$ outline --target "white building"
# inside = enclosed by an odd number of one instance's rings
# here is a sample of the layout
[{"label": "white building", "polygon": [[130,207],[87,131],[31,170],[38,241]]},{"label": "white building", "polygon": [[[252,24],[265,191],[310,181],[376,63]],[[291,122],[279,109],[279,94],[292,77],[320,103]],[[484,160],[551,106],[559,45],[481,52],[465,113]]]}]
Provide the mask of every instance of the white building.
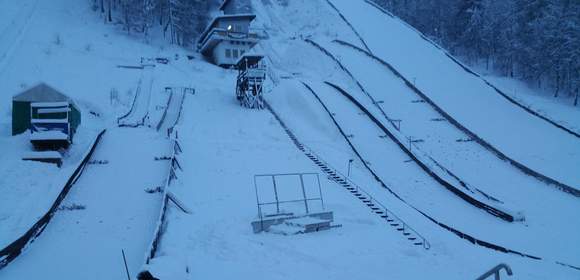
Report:
[{"label": "white building", "polygon": [[215,64],[224,67],[228,67],[234,65],[240,57],[254,46],[259,41],[258,34],[250,32],[250,23],[254,20],[256,16],[252,14],[237,14],[233,15],[225,15],[216,17],[212,21],[201,35],[198,41],[198,50],[204,55],[212,59]]}]

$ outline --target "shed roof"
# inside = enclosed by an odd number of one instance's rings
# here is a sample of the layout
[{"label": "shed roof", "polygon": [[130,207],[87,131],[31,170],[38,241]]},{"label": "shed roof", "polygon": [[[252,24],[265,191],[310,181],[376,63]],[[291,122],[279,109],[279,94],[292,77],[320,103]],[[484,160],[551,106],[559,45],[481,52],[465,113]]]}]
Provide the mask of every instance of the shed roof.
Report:
[{"label": "shed roof", "polygon": [[239,69],[246,60],[247,62],[247,63],[251,65],[256,64],[264,58],[264,55],[260,54],[251,53],[247,53],[243,55],[237,60],[236,65]]},{"label": "shed roof", "polygon": [[68,102],[73,103],[69,97],[50,86],[44,83],[40,83],[18,94],[13,97],[13,101],[32,102]]}]

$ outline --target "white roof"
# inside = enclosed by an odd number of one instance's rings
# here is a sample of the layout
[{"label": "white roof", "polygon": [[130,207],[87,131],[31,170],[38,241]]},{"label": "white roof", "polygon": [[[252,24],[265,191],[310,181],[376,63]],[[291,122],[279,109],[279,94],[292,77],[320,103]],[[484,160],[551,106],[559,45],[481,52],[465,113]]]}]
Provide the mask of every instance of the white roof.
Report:
[{"label": "white roof", "polygon": [[68,140],[68,135],[60,131],[50,130],[48,131],[44,131],[31,133],[30,136],[30,140],[35,140],[39,141],[46,140]]},{"label": "white roof", "polygon": [[45,123],[68,123],[68,119],[66,118],[62,118],[64,119],[31,119],[31,123],[33,124],[38,123],[38,124]]},{"label": "white roof", "polygon": [[31,107],[52,108],[65,107],[67,107],[68,109],[69,103],[67,102],[34,102],[32,104],[31,102]]},{"label": "white roof", "polygon": [[72,102],[70,98],[59,91],[48,85],[44,83],[40,83],[18,94],[13,97],[13,101],[36,102]]},{"label": "white roof", "polygon": [[62,155],[59,152],[55,151],[39,151],[35,152],[30,152],[24,155],[22,159],[62,159]]},{"label": "white roof", "polygon": [[37,111],[37,113],[41,114],[58,113],[63,113],[70,112],[70,108],[66,107],[58,107],[54,108],[39,108]]}]

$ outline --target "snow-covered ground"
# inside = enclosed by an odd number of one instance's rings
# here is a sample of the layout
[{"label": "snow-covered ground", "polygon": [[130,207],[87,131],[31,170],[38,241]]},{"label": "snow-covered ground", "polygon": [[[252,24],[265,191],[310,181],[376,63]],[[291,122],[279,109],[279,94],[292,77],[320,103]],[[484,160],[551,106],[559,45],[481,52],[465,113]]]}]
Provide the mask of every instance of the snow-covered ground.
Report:
[{"label": "snow-covered ground", "polygon": [[[41,236],[12,263],[0,271],[0,279],[113,279],[125,277],[121,249],[126,252],[130,275],[134,277],[141,268],[154,232],[161,205],[161,193],[144,192],[163,185],[169,168],[167,161],[153,159],[170,155],[170,141],[154,130],[169,103],[163,131],[177,119],[176,100],[169,102],[166,87],[195,87],[196,95],[186,95],[178,127],[181,169],[169,190],[192,214],[185,214],[170,202],[159,249],[150,267],[174,275],[168,279],[298,279],[414,279],[419,278],[472,279],[502,261],[514,268],[514,279],[578,279],[579,271],[555,263],[580,264],[577,214],[580,209],[576,198],[558,191],[506,164],[474,142],[455,142],[464,135],[448,123],[431,120],[441,117],[426,104],[410,102],[418,99],[380,64],[357,52],[331,42],[338,38],[363,47],[356,34],[324,0],[251,0],[258,17],[254,25],[271,36],[255,48],[269,56],[270,76],[265,99],[300,140],[338,171],[346,174],[349,160],[354,159],[349,177],[367,190],[370,196],[389,208],[430,242],[431,250],[415,245],[343,187],[325,177],[319,168],[296,147],[271,113],[241,108],[234,98],[235,71],[215,67],[198,58],[186,61],[183,49],[148,43],[103,24],[91,10],[89,1],[61,0],[47,1],[23,0],[20,8],[1,0],[0,31],[13,24],[21,31],[0,32],[0,80],[3,87],[0,128],[0,166],[8,166],[0,171],[0,245],[10,242],[31,224],[51,203],[94,135],[102,127],[109,128],[92,159],[107,160],[108,164],[89,165],[62,205],[82,205],[84,209],[58,211]],[[506,106],[485,92],[468,96],[486,101],[498,115],[517,118],[491,129],[480,124],[481,112],[459,109],[444,93],[447,79],[461,79],[469,89],[472,82],[407,29],[361,1],[333,1],[380,58],[393,62],[422,89],[459,120],[507,153],[574,186],[579,176],[573,171],[579,144],[512,105]],[[61,169],[46,164],[23,162],[18,157],[30,149],[26,135],[10,137],[10,97],[25,87],[44,80],[75,99],[83,112],[82,128]],[[250,223],[257,218],[253,174],[291,172],[319,172],[326,209],[335,212],[335,222],[343,227],[310,234],[285,236],[269,233],[253,234]],[[499,198],[506,209],[523,212],[526,222],[508,223],[462,201],[425,174],[409,158],[362,114],[324,81],[340,84],[382,122],[381,114],[337,64],[305,41],[306,37],[321,43],[339,58],[368,91],[383,102],[381,108],[403,120],[401,135],[425,139],[416,146],[473,186]],[[538,260],[502,253],[469,243],[429,220],[417,210],[464,232],[493,243],[544,258]],[[360,161],[328,115],[302,82],[308,83],[317,92],[373,171],[406,201],[399,200],[378,183]],[[533,158],[552,151],[548,148],[532,151],[533,143],[513,150],[512,143],[537,126],[543,133],[536,141],[549,140],[561,145],[557,159],[543,160]],[[139,83],[141,87],[132,121],[148,116],[140,128],[116,128],[116,119],[130,109]],[[170,64],[143,69],[117,67],[139,65],[141,58],[167,57]],[[400,50],[417,51],[436,66],[415,65]],[[529,126],[519,136],[497,132],[521,123]],[[433,78],[433,69],[446,73],[446,77]],[[396,41],[375,34],[396,33]],[[545,106],[557,112],[558,104]]]},{"label": "snow-covered ground", "polygon": [[[436,48],[407,27],[397,19],[387,16],[373,6],[362,1],[331,0],[361,35],[373,53],[390,63],[441,107],[466,127],[517,161],[546,176],[578,189],[580,182],[580,173],[576,170],[580,163],[580,139],[566,132],[510,103],[477,77],[467,72],[446,56],[443,51]],[[377,34],[386,34],[378,37]]]},{"label": "snow-covered ground", "polygon": [[486,74],[485,78],[513,98],[533,109],[543,115],[548,116],[552,119],[580,134],[580,105],[573,107],[573,97],[568,98],[564,97],[554,98],[552,92],[545,92],[527,85],[523,82],[507,77],[501,77],[490,74]]},{"label": "snow-covered ground", "polygon": [[[161,193],[147,193],[145,189],[155,189],[163,184],[168,165],[166,161],[155,160],[155,157],[169,154],[169,144],[164,137],[149,129],[143,128],[136,129],[114,128],[107,131],[92,157],[96,161],[106,161],[106,164],[92,164],[87,167],[62,204],[63,208],[79,206],[83,209],[59,210],[40,236],[30,245],[24,253],[0,272],[0,279],[34,279],[46,277],[51,279],[62,278],[64,274],[67,279],[108,279],[123,278],[125,274],[121,250],[125,251],[131,275],[136,275],[142,264],[144,253],[149,243],[161,202]],[[130,145],[139,141],[141,145]]]}]

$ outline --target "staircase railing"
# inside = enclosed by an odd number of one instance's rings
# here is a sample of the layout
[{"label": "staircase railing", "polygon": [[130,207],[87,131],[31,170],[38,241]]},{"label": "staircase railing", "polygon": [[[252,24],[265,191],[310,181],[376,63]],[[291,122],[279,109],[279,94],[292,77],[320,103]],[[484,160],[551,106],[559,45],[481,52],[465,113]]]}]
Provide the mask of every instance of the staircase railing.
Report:
[{"label": "staircase railing", "polygon": [[504,269],[509,277],[510,276],[514,275],[511,269],[507,264],[501,263],[500,263],[476,279],[477,280],[483,280],[493,275],[495,280],[500,280],[500,273],[502,269]]}]

